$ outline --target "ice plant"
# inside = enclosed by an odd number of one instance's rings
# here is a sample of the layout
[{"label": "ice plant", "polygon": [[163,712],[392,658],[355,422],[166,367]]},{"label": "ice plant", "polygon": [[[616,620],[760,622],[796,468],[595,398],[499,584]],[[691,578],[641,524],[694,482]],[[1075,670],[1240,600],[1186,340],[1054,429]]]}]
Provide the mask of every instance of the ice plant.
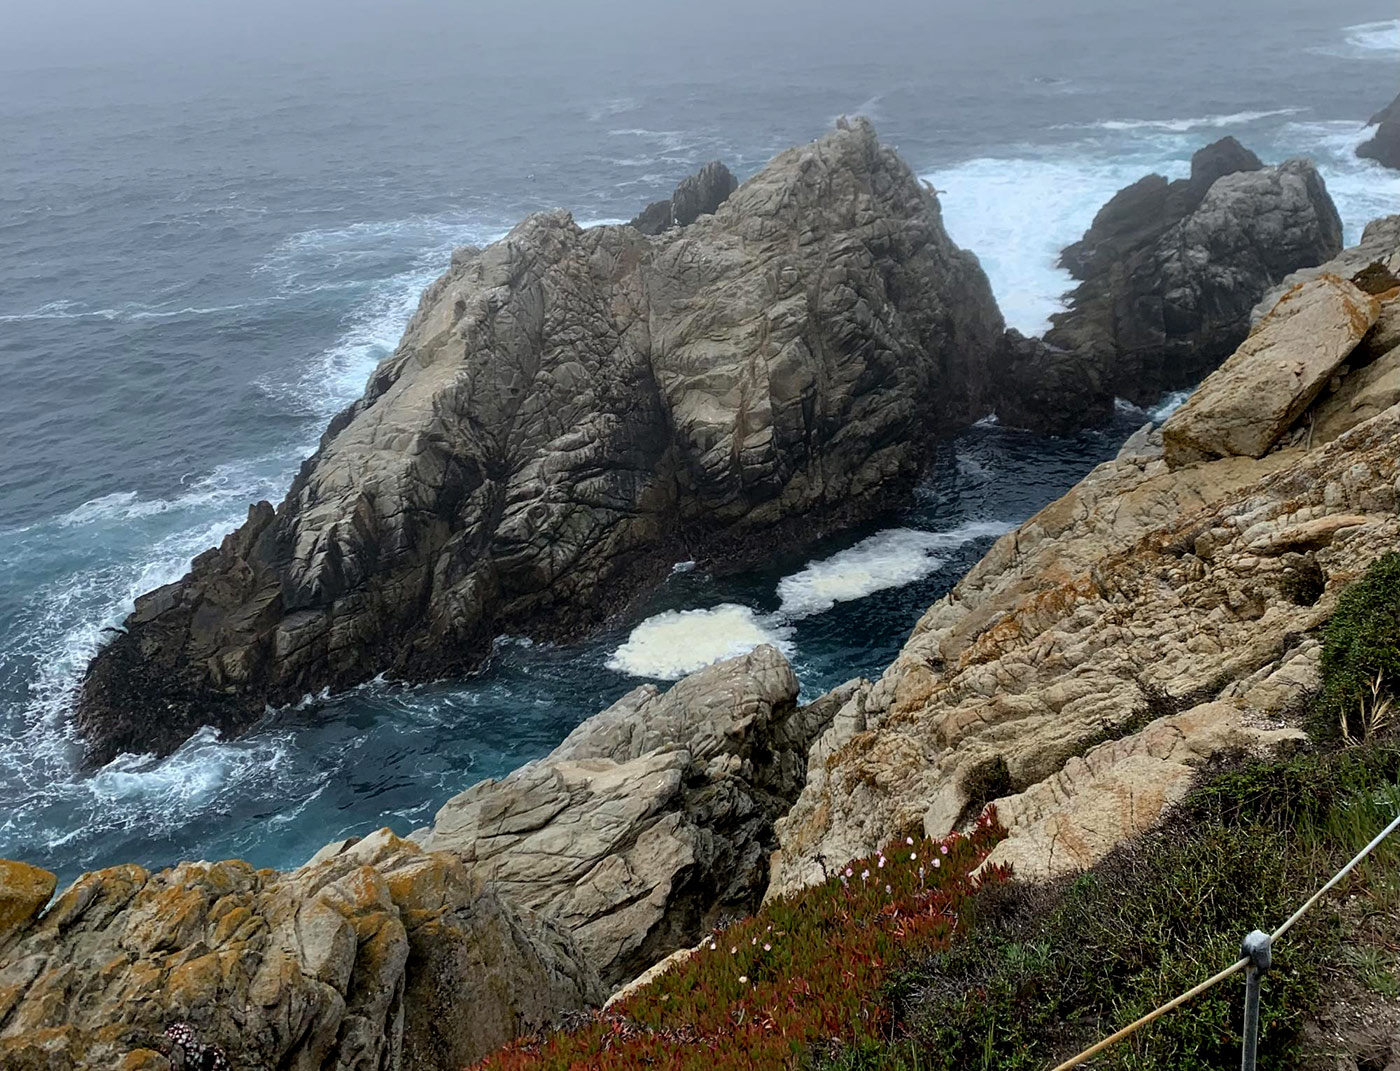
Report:
[{"label": "ice plant", "polygon": [[[812,1047],[835,1041],[854,1046],[888,1036],[892,1024],[881,994],[890,974],[909,956],[922,956],[944,948],[959,927],[959,906],[982,882],[1004,880],[1007,870],[991,866],[977,878],[970,876],[1005,834],[989,809],[971,835],[954,835],[939,842],[902,837],[868,859],[857,860],[821,885],[769,903],[754,917],[734,924],[706,943],[712,949],[718,939],[731,946],[730,958],[694,956],[575,1030],[517,1042],[477,1065],[478,1071],[637,1071],[644,1068],[677,1071],[737,1071],[755,1068],[794,1069],[809,1065]],[[934,872],[892,854],[902,843],[948,865]],[[883,885],[846,881],[859,870],[864,879],[884,858]]]}]

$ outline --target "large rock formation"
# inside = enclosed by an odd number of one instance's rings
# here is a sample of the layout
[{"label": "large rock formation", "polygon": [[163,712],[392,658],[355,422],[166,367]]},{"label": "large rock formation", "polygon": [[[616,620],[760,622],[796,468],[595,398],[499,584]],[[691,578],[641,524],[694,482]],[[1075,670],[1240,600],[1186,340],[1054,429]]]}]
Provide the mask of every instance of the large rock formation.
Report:
[{"label": "large rock formation", "polygon": [[1395,169],[1400,169],[1400,95],[1389,105],[1371,117],[1368,124],[1377,128],[1373,136],[1359,146],[1356,151],[1359,157],[1375,160],[1384,166]]},{"label": "large rock formation", "polygon": [[133,864],[85,874],[0,950],[0,1065],[8,1071],[65,1071],[82,1068],[162,1071],[195,1065],[171,1043],[184,1035],[223,1053],[232,1068],[353,1069],[455,1071],[518,1035],[601,1000],[604,992],[568,937],[551,924],[510,908],[451,856],[425,852],[385,831],[343,848],[330,848],[299,870],[282,875],[237,862],[189,863],[153,874]]},{"label": "large rock formation", "polygon": [[564,212],[532,216],[494,246],[454,254],[452,269],[428,289],[399,347],[374,373],[364,397],[335,419],[280,506],[258,503],[244,526],[197,559],[185,579],[141,597],[119,636],[93,661],[77,714],[94,762],[124,751],[169,751],[202,723],[240,732],[272,705],[374,677],[424,678],[468,670],[502,630],[566,638],[591,627],[646,590],[675,560],[720,557],[736,565],[765,555],[775,539],[807,539],[874,515],[910,493],[937,436],[985,413],[1002,322],[978,262],[947,239],[935,198],[861,120],[809,145],[784,152],[709,215],[650,239],[628,225],[581,229]]},{"label": "large rock formation", "polygon": [[[1340,591],[1400,538],[1400,345],[1388,325],[1400,311],[1400,287],[1381,290],[1400,243],[1376,257],[1382,234],[1400,235],[1395,217],[1368,228],[1370,254],[1348,252],[1264,319],[1243,360],[1267,338],[1270,361],[1308,369],[1322,349],[1334,366],[1320,395],[1280,433],[1279,424],[1316,385],[1313,377],[1259,375],[1254,397],[1267,430],[1242,442],[1220,435],[1196,463],[1168,465],[1162,445],[1182,428],[1226,424],[1239,407],[1230,363],[1200,388],[1197,402],[1161,429],[1146,429],[1061,499],[1006,536],[919,623],[899,656],[881,677],[852,691],[809,757],[809,783],[781,824],[771,892],[787,891],[820,877],[821,861],[866,854],[914,821],[939,836],[991,801],[1011,833],[992,858],[1032,878],[1089,865],[1120,840],[1151,825],[1189,783],[1192,768],[1223,750],[1285,748],[1300,735],[1288,722],[1318,683],[1318,627],[1329,618]],[[1306,310],[1310,330],[1296,334]]]},{"label": "large rock formation", "polygon": [[1296,160],[1265,169],[1254,155],[1229,137],[1195,153],[1190,178],[1171,182],[1154,174],[1121,191],[1098,214],[1084,239],[1065,249],[1061,262],[1082,282],[1071,295],[1068,310],[1055,316],[1043,341],[1008,332],[997,410],[1006,423],[1061,434],[1108,415],[1117,396],[1145,406],[1167,391],[1193,385],[1219,365],[1247,335],[1253,305],[1289,272],[1324,262],[1341,251],[1341,222],[1322,180],[1309,162]]},{"label": "large rock formation", "polygon": [[388,831],[327,846],[302,868],[283,875],[240,862],[188,863],[154,874],[134,865],[85,874],[49,906],[53,874],[0,860],[0,1066],[18,1071],[120,1066],[125,1071],[169,1071],[172,1043],[187,1035],[223,1052],[233,1067],[455,1071],[510,1039],[605,998],[606,990],[708,932],[728,915],[752,912],[767,887],[775,824],[806,783],[808,751],[846,697],[843,690],[801,707],[793,670],[775,648],[764,648],[700,671],[663,693],[647,684],[580,725],[553,753],[497,781],[484,781],[445,804],[432,826],[403,841]]},{"label": "large rock formation", "polygon": [[431,829],[415,835],[427,848],[450,852],[509,899],[553,919],[577,939],[589,964],[611,985],[633,977],[670,952],[693,944],[728,914],[746,914],[756,907],[767,887],[769,854],[777,847],[772,825],[787,811],[805,782],[807,750],[841,703],[840,691],[809,707],[797,707],[797,682],[784,657],[771,647],[760,647],[750,655],[701,670],[662,694],[653,685],[642,686],[578,728],[548,756],[498,781],[483,781],[445,804]]}]

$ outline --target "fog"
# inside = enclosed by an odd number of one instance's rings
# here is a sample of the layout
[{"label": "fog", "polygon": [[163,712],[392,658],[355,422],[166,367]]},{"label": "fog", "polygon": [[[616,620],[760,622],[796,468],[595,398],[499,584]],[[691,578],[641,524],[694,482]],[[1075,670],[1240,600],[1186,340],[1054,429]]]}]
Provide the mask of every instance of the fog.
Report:
[{"label": "fog", "polygon": [[[270,61],[322,65],[351,62],[439,67],[461,64],[508,67],[529,63],[595,71],[608,66],[622,80],[631,66],[657,70],[714,56],[750,62],[856,63],[871,55],[921,62],[997,64],[1010,71],[1030,54],[1057,54],[1070,62],[1102,49],[1147,45],[1164,60],[1221,20],[1242,24],[1255,19],[1262,34],[1276,20],[1314,20],[1320,32],[1336,22],[1337,8],[1310,0],[1189,0],[1171,5],[1152,0],[726,0],[698,4],[666,0],[609,0],[605,2],[442,0],[244,0],[220,5],[203,0],[59,0],[6,0],[0,19],[0,63],[10,70],[38,67],[138,64],[193,70],[226,64]],[[1343,5],[1353,17],[1392,17],[1393,0],[1353,0]],[[1102,31],[1090,42],[1067,27],[1084,25],[1086,17]]]}]

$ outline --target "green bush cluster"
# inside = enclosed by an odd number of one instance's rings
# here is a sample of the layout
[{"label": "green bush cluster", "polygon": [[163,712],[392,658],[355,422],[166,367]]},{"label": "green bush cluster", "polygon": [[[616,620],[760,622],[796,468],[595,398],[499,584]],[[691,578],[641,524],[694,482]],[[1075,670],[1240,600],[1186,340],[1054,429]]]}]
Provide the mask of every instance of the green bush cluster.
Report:
[{"label": "green bush cluster", "polygon": [[1400,686],[1400,553],[1389,552],[1375,561],[1361,579],[1347,587],[1339,597],[1336,609],[1325,630],[1320,669],[1324,687],[1306,723],[1310,735],[1319,740],[1337,739],[1343,717],[1353,735],[1362,735],[1362,709],[1370,698],[1373,683],[1380,674],[1383,695],[1395,697]]}]

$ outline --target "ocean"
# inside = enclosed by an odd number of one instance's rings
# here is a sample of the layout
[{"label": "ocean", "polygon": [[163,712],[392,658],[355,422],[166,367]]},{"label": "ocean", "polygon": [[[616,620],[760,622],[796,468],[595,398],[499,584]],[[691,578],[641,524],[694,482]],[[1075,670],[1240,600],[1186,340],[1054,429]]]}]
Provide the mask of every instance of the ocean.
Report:
[{"label": "ocean", "polygon": [[940,1],[913,9],[776,4],[758,11],[607,20],[573,8],[549,32],[500,16],[485,36],[448,15],[318,49],[299,38],[296,52],[245,36],[204,58],[164,52],[47,58],[0,50],[0,687],[0,853],[73,875],[100,865],[241,857],[261,866],[294,867],[329,840],[389,825],[401,834],[424,824],[452,793],[545,753],[577,723],[642,682],[667,680],[758,641],[776,642],[791,656],[809,698],[853,676],[879,673],[917,619],[1006,530],[1066,490],[1151,415],[1124,405],[1109,427],[1053,440],[984,422],[949,444],[909,510],[748,574],[716,578],[682,564],[636,617],[583,644],[554,647],[506,637],[480,676],[407,688],[379,683],[277,712],[239,741],[201,733],[168,759],[126,755],[96,773],[80,773],[68,712],[82,667],[140,592],[175,579],[264,497],[277,502],[330,416],[355,398],[456,245],[492,241],[532,210],[567,207],[583,225],[626,219],[708,159],[723,158],[742,179],[782,148],[818,136],[841,114],[863,114],[940,193],[950,235],[980,257],[1010,325],[1039,332],[1070,282],[1054,260],[1114,191],[1150,171],[1184,176],[1195,148],[1231,133],[1269,161],[1309,154],[1321,169],[1353,242],[1368,219],[1400,209],[1400,175],[1353,157],[1366,120],[1400,85],[1400,24],[1389,1],[1143,5],[1078,0],[1013,7]]}]

